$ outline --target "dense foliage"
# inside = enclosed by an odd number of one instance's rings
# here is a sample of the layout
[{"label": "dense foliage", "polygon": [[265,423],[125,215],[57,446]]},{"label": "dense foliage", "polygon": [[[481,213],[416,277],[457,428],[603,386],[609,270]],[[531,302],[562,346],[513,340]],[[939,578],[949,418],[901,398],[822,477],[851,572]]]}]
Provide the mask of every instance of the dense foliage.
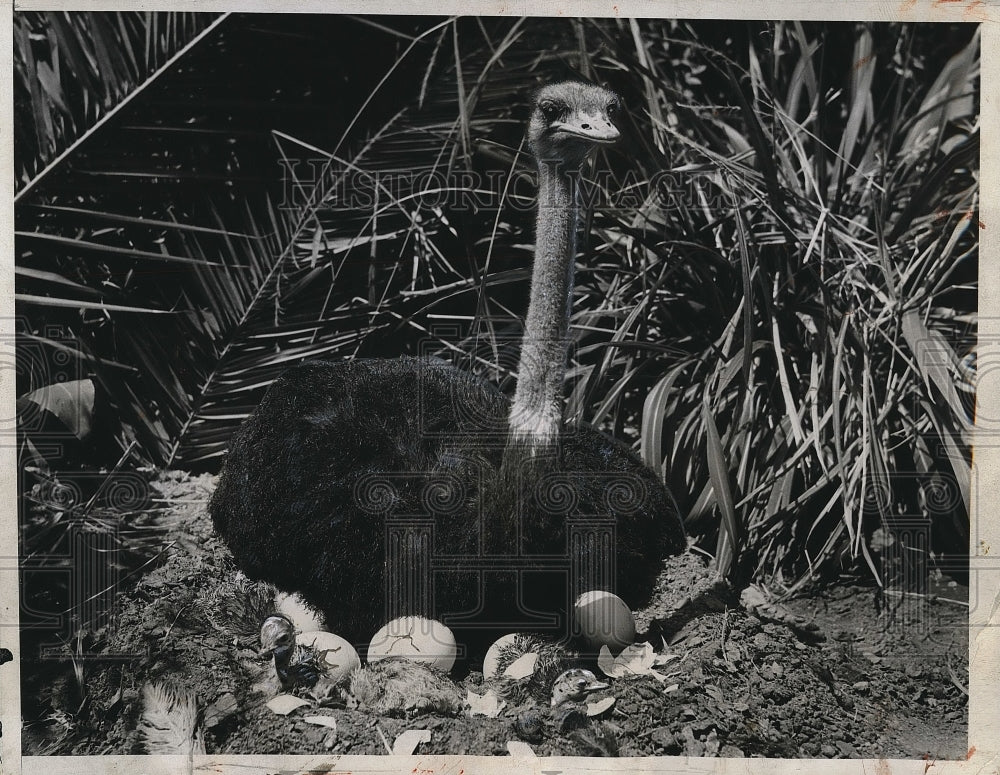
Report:
[{"label": "dense foliage", "polygon": [[37,12],[14,13],[14,36],[15,172],[18,189],[28,182],[44,165],[92,126],[212,22],[214,15],[172,12],[120,12],[111,13]]},{"label": "dense foliage", "polygon": [[977,299],[979,40],[975,26],[780,23],[701,24],[656,20],[230,18],[18,206],[21,339],[45,366],[22,370],[21,393],[43,387],[55,352],[96,383],[117,423],[109,432],[145,462],[192,468],[217,468],[232,430],[282,369],[303,358],[430,352],[512,386],[532,243],[532,165],[521,142],[527,102],[535,85],[572,74],[607,83],[624,97],[626,140],[602,156],[589,173],[592,210],[577,273],[568,412],[633,441],[677,493],[689,527],[728,572],[794,582],[862,556],[878,574],[871,547],[938,530],[937,549],[963,553],[967,534],[971,400]]}]

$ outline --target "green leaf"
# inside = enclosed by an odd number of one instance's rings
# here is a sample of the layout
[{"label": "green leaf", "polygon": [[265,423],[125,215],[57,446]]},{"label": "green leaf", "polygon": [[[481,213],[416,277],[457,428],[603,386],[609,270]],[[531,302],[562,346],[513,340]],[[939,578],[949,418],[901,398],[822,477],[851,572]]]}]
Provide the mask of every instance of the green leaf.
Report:
[{"label": "green leaf", "polygon": [[53,298],[21,293],[15,293],[15,299],[22,302],[43,306],[100,310],[107,312],[122,312],[148,314],[170,314],[171,310],[163,310],[80,300],[76,299]]},{"label": "green leaf", "polygon": [[855,44],[851,67],[848,115],[837,154],[837,164],[832,179],[835,185],[841,184],[846,170],[854,160],[858,138],[861,133],[863,122],[873,111],[871,90],[877,63],[877,58],[874,52],[873,41],[870,29],[865,25],[859,29]]},{"label": "green leaf", "polygon": [[666,412],[674,384],[685,372],[687,364],[682,363],[666,374],[647,395],[643,405],[640,449],[643,462],[654,471],[660,472],[663,466],[662,447],[663,432],[666,416]]},{"label": "green leaf", "polygon": [[31,403],[59,419],[69,432],[79,439],[85,439],[92,429],[96,395],[94,382],[90,378],[53,384],[31,391],[18,399],[19,411],[24,411],[23,407],[25,403]]},{"label": "green leaf", "polygon": [[903,142],[905,148],[915,148],[931,130],[942,131],[948,122],[975,115],[977,109],[973,79],[978,75],[979,59],[980,32],[977,28],[970,41],[963,49],[948,60],[929,89],[918,111],[919,119],[914,122],[907,133]]},{"label": "green leaf", "polygon": [[962,427],[971,428],[949,370],[949,365],[957,361],[954,352],[941,334],[926,327],[917,311],[911,309],[903,313],[901,321],[902,333],[913,354],[915,363],[929,390],[932,384],[950,408],[954,417]]},{"label": "green leaf", "polygon": [[715,495],[715,501],[722,519],[722,526],[716,558],[717,569],[721,576],[728,578],[735,568],[735,558],[739,556],[742,540],[735,508],[728,466],[716,424],[708,400],[703,403],[703,418],[706,434],[706,453],[710,479]]}]

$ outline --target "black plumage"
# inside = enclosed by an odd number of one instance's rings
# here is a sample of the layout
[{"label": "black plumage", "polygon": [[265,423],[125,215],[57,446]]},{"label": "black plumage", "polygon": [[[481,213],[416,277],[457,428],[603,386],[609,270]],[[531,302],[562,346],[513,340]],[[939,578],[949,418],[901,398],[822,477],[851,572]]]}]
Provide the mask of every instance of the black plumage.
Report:
[{"label": "black plumage", "polygon": [[[569,596],[562,568],[551,571],[551,556],[567,553],[567,518],[576,514],[615,520],[616,592],[633,608],[647,602],[664,556],[682,550],[684,539],[672,498],[661,482],[623,445],[589,427],[581,427],[562,437],[558,461],[514,490],[498,486],[504,448],[495,435],[505,422],[510,402],[492,385],[434,359],[400,358],[306,363],[288,372],[273,384],[259,407],[235,436],[211,506],[215,523],[245,573],[300,593],[325,613],[331,630],[352,641],[365,643],[385,621],[385,514],[424,514],[436,494],[444,504],[435,517],[435,554],[477,556],[490,538],[489,526],[507,526],[519,509],[522,544],[540,558],[525,557],[519,569],[533,572],[521,591],[525,606],[537,611],[565,611]],[[409,613],[440,615],[474,611],[480,604],[476,572],[457,570],[438,580],[433,610]],[[498,591],[490,615],[499,622],[514,620],[515,612],[496,608],[513,602],[501,571],[486,580]],[[582,567],[599,565],[603,558],[579,556]],[[613,512],[615,496],[624,501],[625,509]],[[569,514],[555,502],[560,500],[573,506]]]},{"label": "black plumage", "polygon": [[[664,484],[626,446],[588,426],[561,425],[561,398],[577,219],[579,167],[593,147],[619,136],[611,120],[618,98],[600,87],[560,83],[539,92],[528,136],[539,163],[541,191],[535,266],[516,396],[513,403],[492,384],[432,357],[304,363],[275,381],[257,409],[235,435],[211,507],[214,523],[246,574],[298,592],[326,614],[331,631],[362,645],[392,616],[408,613],[432,616],[451,626],[460,641],[481,651],[497,633],[528,629],[565,637],[568,607],[576,593],[590,589],[612,589],[634,608],[648,602],[663,557],[685,548],[684,532],[673,499]],[[412,578],[433,579],[430,593]]]}]

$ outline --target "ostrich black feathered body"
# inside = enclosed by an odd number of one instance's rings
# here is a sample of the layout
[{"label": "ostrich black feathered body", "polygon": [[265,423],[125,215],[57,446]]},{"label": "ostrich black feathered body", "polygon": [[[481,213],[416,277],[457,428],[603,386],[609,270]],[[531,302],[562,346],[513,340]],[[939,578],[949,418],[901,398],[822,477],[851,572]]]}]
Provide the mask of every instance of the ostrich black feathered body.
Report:
[{"label": "ostrich black feathered body", "polygon": [[[363,645],[392,614],[419,614],[439,618],[459,633],[465,624],[494,633],[520,627],[558,634],[566,619],[545,626],[546,614],[565,614],[568,602],[579,589],[612,589],[634,608],[643,605],[651,595],[662,558],[685,548],[684,531],[669,490],[623,445],[590,427],[568,428],[552,458],[512,454],[506,443],[510,401],[492,384],[437,359],[403,358],[391,360],[311,361],[290,370],[273,383],[258,408],[235,434],[210,509],[214,523],[246,575],[300,593],[326,615],[331,630]],[[391,601],[394,566],[401,563],[432,581],[430,597],[417,593]],[[571,566],[582,579],[575,590],[570,588]]]}]

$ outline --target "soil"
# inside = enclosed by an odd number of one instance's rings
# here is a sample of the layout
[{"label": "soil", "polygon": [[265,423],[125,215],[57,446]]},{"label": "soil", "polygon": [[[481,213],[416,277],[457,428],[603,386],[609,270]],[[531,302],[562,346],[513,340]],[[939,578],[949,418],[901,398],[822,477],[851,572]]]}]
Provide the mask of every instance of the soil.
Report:
[{"label": "soil", "polygon": [[[661,676],[607,678],[595,663],[588,666],[610,686],[589,699],[616,698],[612,707],[574,732],[549,727],[541,742],[529,743],[536,755],[841,757],[955,759],[966,757],[968,660],[966,589],[945,580],[929,595],[879,594],[875,589],[846,583],[777,605],[738,606],[721,594],[703,559],[691,553],[666,561],[651,608],[635,613],[641,638],[646,637],[658,653],[677,657],[655,668]],[[205,508],[215,479],[167,472],[153,483],[164,506],[159,519],[167,531],[167,551],[119,594],[115,625],[89,639],[91,658],[82,663],[83,704],[67,711],[59,676],[38,692],[45,712],[26,720],[23,737],[24,754],[128,754],[148,752],[140,727],[144,687],[152,681],[193,691],[208,754],[384,754],[404,730],[430,730],[430,739],[415,750],[427,754],[508,755],[518,711],[512,706],[493,719],[481,715],[392,717],[358,709],[305,706],[282,717],[265,705],[276,690],[272,664],[258,655],[259,621],[270,600],[246,594],[228,551],[214,534]],[[456,676],[460,691],[482,691],[480,673]],[[337,729],[304,721],[315,715],[332,716]]]}]

